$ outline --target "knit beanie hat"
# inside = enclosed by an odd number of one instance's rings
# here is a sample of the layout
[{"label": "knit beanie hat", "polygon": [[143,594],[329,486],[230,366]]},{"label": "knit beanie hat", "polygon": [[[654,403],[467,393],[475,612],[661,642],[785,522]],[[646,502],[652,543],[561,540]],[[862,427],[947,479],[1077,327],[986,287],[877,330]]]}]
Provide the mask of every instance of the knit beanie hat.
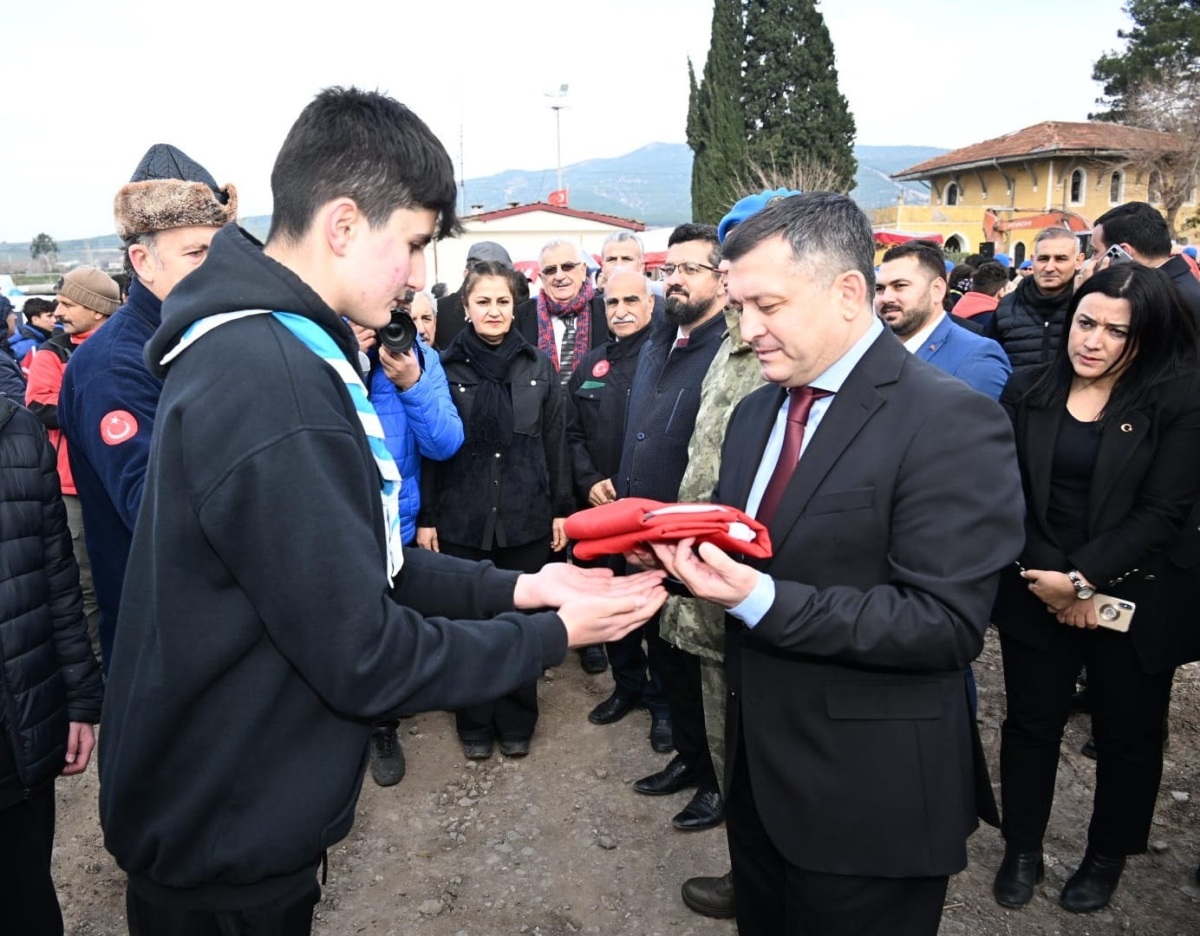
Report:
[{"label": "knit beanie hat", "polygon": [[110,317],[120,306],[120,297],[118,285],[110,276],[93,267],[79,267],[66,274],[56,293],[88,309]]},{"label": "knit beanie hat", "polygon": [[177,148],[167,144],[155,144],[144,155],[129,183],[121,188],[114,199],[114,216],[118,236],[126,243],[140,235],[186,226],[221,226],[237,219],[237,196],[235,188],[231,183],[220,189],[209,172]]}]

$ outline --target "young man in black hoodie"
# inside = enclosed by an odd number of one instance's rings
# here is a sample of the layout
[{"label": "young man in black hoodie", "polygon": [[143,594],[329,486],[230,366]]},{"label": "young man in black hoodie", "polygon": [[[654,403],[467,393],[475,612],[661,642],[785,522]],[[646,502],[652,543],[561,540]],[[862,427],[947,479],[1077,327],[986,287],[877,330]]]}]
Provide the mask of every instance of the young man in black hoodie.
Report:
[{"label": "young man in black hoodie", "polygon": [[[563,564],[522,576],[424,551],[399,549],[396,466],[378,444],[382,434],[358,377],[357,341],[342,317],[363,327],[381,328],[409,292],[423,287],[425,245],[456,230],[453,164],[424,123],[396,101],[376,93],[329,88],[307,107],[289,133],[271,174],[275,213],[265,249],[233,224],[214,236],[207,261],[172,291],[145,357],[163,381],[143,500],[130,554],[103,722],[101,814],[107,846],[129,877],[127,905],[131,933],[309,933],[323,855],[351,826],[367,758],[371,719],[400,711],[459,708],[504,694],[562,659],[568,646],[611,640],[647,619],[666,597],[653,578],[626,586]],[[560,610],[527,615],[512,611],[547,607]]]}]

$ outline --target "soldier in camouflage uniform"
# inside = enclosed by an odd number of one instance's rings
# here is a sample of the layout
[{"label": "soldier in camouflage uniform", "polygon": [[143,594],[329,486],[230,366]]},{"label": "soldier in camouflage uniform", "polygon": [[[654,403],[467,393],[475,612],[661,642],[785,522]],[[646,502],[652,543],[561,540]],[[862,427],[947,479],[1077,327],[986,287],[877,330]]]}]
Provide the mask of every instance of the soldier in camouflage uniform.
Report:
[{"label": "soldier in camouflage uniform", "polygon": [[[727,307],[725,314],[728,331],[704,379],[698,415],[688,451],[689,461],[679,489],[679,502],[710,501],[717,483],[721,449],[729,419],[737,403],[764,383],[757,357],[740,335],[737,309]],[[697,599],[671,596],[661,612],[660,633],[667,642],[700,658],[705,727],[710,753],[718,782],[723,788],[725,755],[724,734],[726,680],[723,669],[725,610],[718,605]]]},{"label": "soldier in camouflage uniform", "polygon": [[[727,306],[725,313],[728,330],[702,385],[699,409],[688,452],[688,465],[680,485],[679,502],[710,501],[718,481],[721,451],[730,417],[739,401],[764,383],[759,362],[750,345],[742,340],[739,327],[740,311]],[[718,605],[697,599],[671,596],[660,613],[660,635],[665,641],[700,658],[703,708],[710,757],[719,783],[724,794],[726,683],[724,668],[725,610]],[[735,911],[731,872],[719,877],[695,877],[683,882],[682,895],[684,902],[698,913],[717,918],[734,917]],[[717,227],[721,242],[732,228],[776,200],[799,193],[780,189],[749,196],[738,201]]]}]

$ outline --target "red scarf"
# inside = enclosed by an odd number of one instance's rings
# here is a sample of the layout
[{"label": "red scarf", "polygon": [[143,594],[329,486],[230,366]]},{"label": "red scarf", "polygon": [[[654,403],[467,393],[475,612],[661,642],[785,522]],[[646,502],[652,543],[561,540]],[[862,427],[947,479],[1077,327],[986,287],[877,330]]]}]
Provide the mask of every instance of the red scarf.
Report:
[{"label": "red scarf", "polygon": [[573,369],[578,366],[589,350],[591,301],[595,294],[595,289],[590,279],[585,279],[581,289],[573,299],[561,303],[552,299],[544,287],[539,294],[537,302],[538,334],[537,347],[554,363],[555,371],[559,371],[559,359],[552,322],[554,317],[576,315]]}]

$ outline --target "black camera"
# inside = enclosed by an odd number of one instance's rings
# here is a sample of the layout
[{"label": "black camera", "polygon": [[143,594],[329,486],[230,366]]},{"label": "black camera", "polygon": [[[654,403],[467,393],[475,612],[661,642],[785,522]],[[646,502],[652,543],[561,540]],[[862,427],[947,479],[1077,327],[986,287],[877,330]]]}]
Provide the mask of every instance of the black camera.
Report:
[{"label": "black camera", "polygon": [[417,337],[417,331],[416,324],[404,308],[398,308],[392,311],[390,323],[376,333],[382,346],[392,354],[398,356],[408,353]]}]

